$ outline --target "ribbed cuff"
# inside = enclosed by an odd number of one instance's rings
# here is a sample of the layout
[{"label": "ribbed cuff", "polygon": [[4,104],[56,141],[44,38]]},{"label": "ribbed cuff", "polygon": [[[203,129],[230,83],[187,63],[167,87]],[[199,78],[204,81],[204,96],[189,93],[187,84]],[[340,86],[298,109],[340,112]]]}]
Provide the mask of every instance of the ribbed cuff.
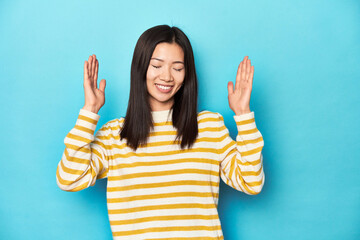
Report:
[{"label": "ribbed cuff", "polygon": [[101,116],[97,114],[88,110],[82,109],[80,109],[80,114],[84,115],[85,116],[89,117],[95,120],[98,120],[100,117]]},{"label": "ribbed cuff", "polygon": [[235,115],[233,116],[235,121],[236,121],[237,128],[239,132],[246,130],[257,128],[256,127],[254,116],[254,112],[252,110],[252,112],[244,114],[239,115]]},{"label": "ribbed cuff", "polygon": [[252,112],[239,115],[234,115],[234,117],[235,121],[240,122],[238,121],[247,120],[253,118],[254,118],[254,111],[252,111]]},{"label": "ribbed cuff", "polygon": [[76,124],[78,126],[87,128],[91,130],[93,135],[96,128],[100,115],[84,109],[80,109],[80,110]]}]

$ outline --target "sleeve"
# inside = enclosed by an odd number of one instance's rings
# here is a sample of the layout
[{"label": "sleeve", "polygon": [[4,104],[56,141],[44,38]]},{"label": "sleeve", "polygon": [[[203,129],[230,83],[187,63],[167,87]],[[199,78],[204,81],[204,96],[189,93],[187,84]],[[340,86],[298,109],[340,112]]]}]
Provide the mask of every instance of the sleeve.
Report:
[{"label": "sleeve", "polygon": [[99,129],[94,137],[94,133],[98,121],[100,117],[99,115],[90,111],[83,109],[81,109],[75,125],[66,136],[64,140],[65,148],[61,159],[57,166],[56,177],[57,184],[63,191],[79,191],[95,184],[96,179],[107,178],[109,153],[105,141],[107,138],[107,132],[109,128],[106,124]]},{"label": "sleeve", "polygon": [[220,174],[221,178],[226,184],[235,189],[250,195],[255,195],[261,192],[263,186],[265,181],[265,177],[263,169],[263,162],[262,151],[264,144],[262,136],[255,123],[254,112],[250,112],[242,115],[234,115],[234,119],[236,123],[238,132],[236,139],[236,143],[229,135],[229,132],[224,123],[222,115],[218,113],[219,119],[219,130],[220,134],[219,139],[219,148]]}]

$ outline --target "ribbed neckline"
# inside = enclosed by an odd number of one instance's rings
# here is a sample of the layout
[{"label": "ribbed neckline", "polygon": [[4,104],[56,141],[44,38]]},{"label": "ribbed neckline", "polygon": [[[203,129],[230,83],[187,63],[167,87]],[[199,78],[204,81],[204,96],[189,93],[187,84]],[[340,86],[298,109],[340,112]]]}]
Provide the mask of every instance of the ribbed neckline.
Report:
[{"label": "ribbed neckline", "polygon": [[162,122],[171,121],[172,119],[172,109],[168,109],[170,110],[155,111],[151,111],[151,112],[154,122]]}]

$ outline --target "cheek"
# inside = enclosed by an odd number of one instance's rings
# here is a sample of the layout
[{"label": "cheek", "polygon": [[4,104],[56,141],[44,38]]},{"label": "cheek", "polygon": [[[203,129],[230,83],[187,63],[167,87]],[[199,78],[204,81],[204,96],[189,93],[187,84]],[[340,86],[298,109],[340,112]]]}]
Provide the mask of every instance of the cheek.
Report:
[{"label": "cheek", "polygon": [[153,80],[156,76],[156,72],[150,68],[151,69],[148,69],[146,77],[148,78],[146,79]]},{"label": "cheek", "polygon": [[185,74],[180,74],[177,79],[179,80],[177,81],[179,85],[180,83],[180,85],[184,82],[185,76]]}]

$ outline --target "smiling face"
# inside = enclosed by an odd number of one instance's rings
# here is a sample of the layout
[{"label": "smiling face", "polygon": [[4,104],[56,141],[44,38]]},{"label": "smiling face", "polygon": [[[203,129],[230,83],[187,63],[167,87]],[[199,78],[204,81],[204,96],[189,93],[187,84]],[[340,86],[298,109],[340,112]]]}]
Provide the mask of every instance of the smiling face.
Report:
[{"label": "smiling face", "polygon": [[184,53],[179,44],[162,42],[158,44],[154,50],[148,67],[146,76],[147,90],[149,94],[149,101],[152,111],[156,111],[169,110],[174,103],[174,95],[181,87],[185,77]]}]

